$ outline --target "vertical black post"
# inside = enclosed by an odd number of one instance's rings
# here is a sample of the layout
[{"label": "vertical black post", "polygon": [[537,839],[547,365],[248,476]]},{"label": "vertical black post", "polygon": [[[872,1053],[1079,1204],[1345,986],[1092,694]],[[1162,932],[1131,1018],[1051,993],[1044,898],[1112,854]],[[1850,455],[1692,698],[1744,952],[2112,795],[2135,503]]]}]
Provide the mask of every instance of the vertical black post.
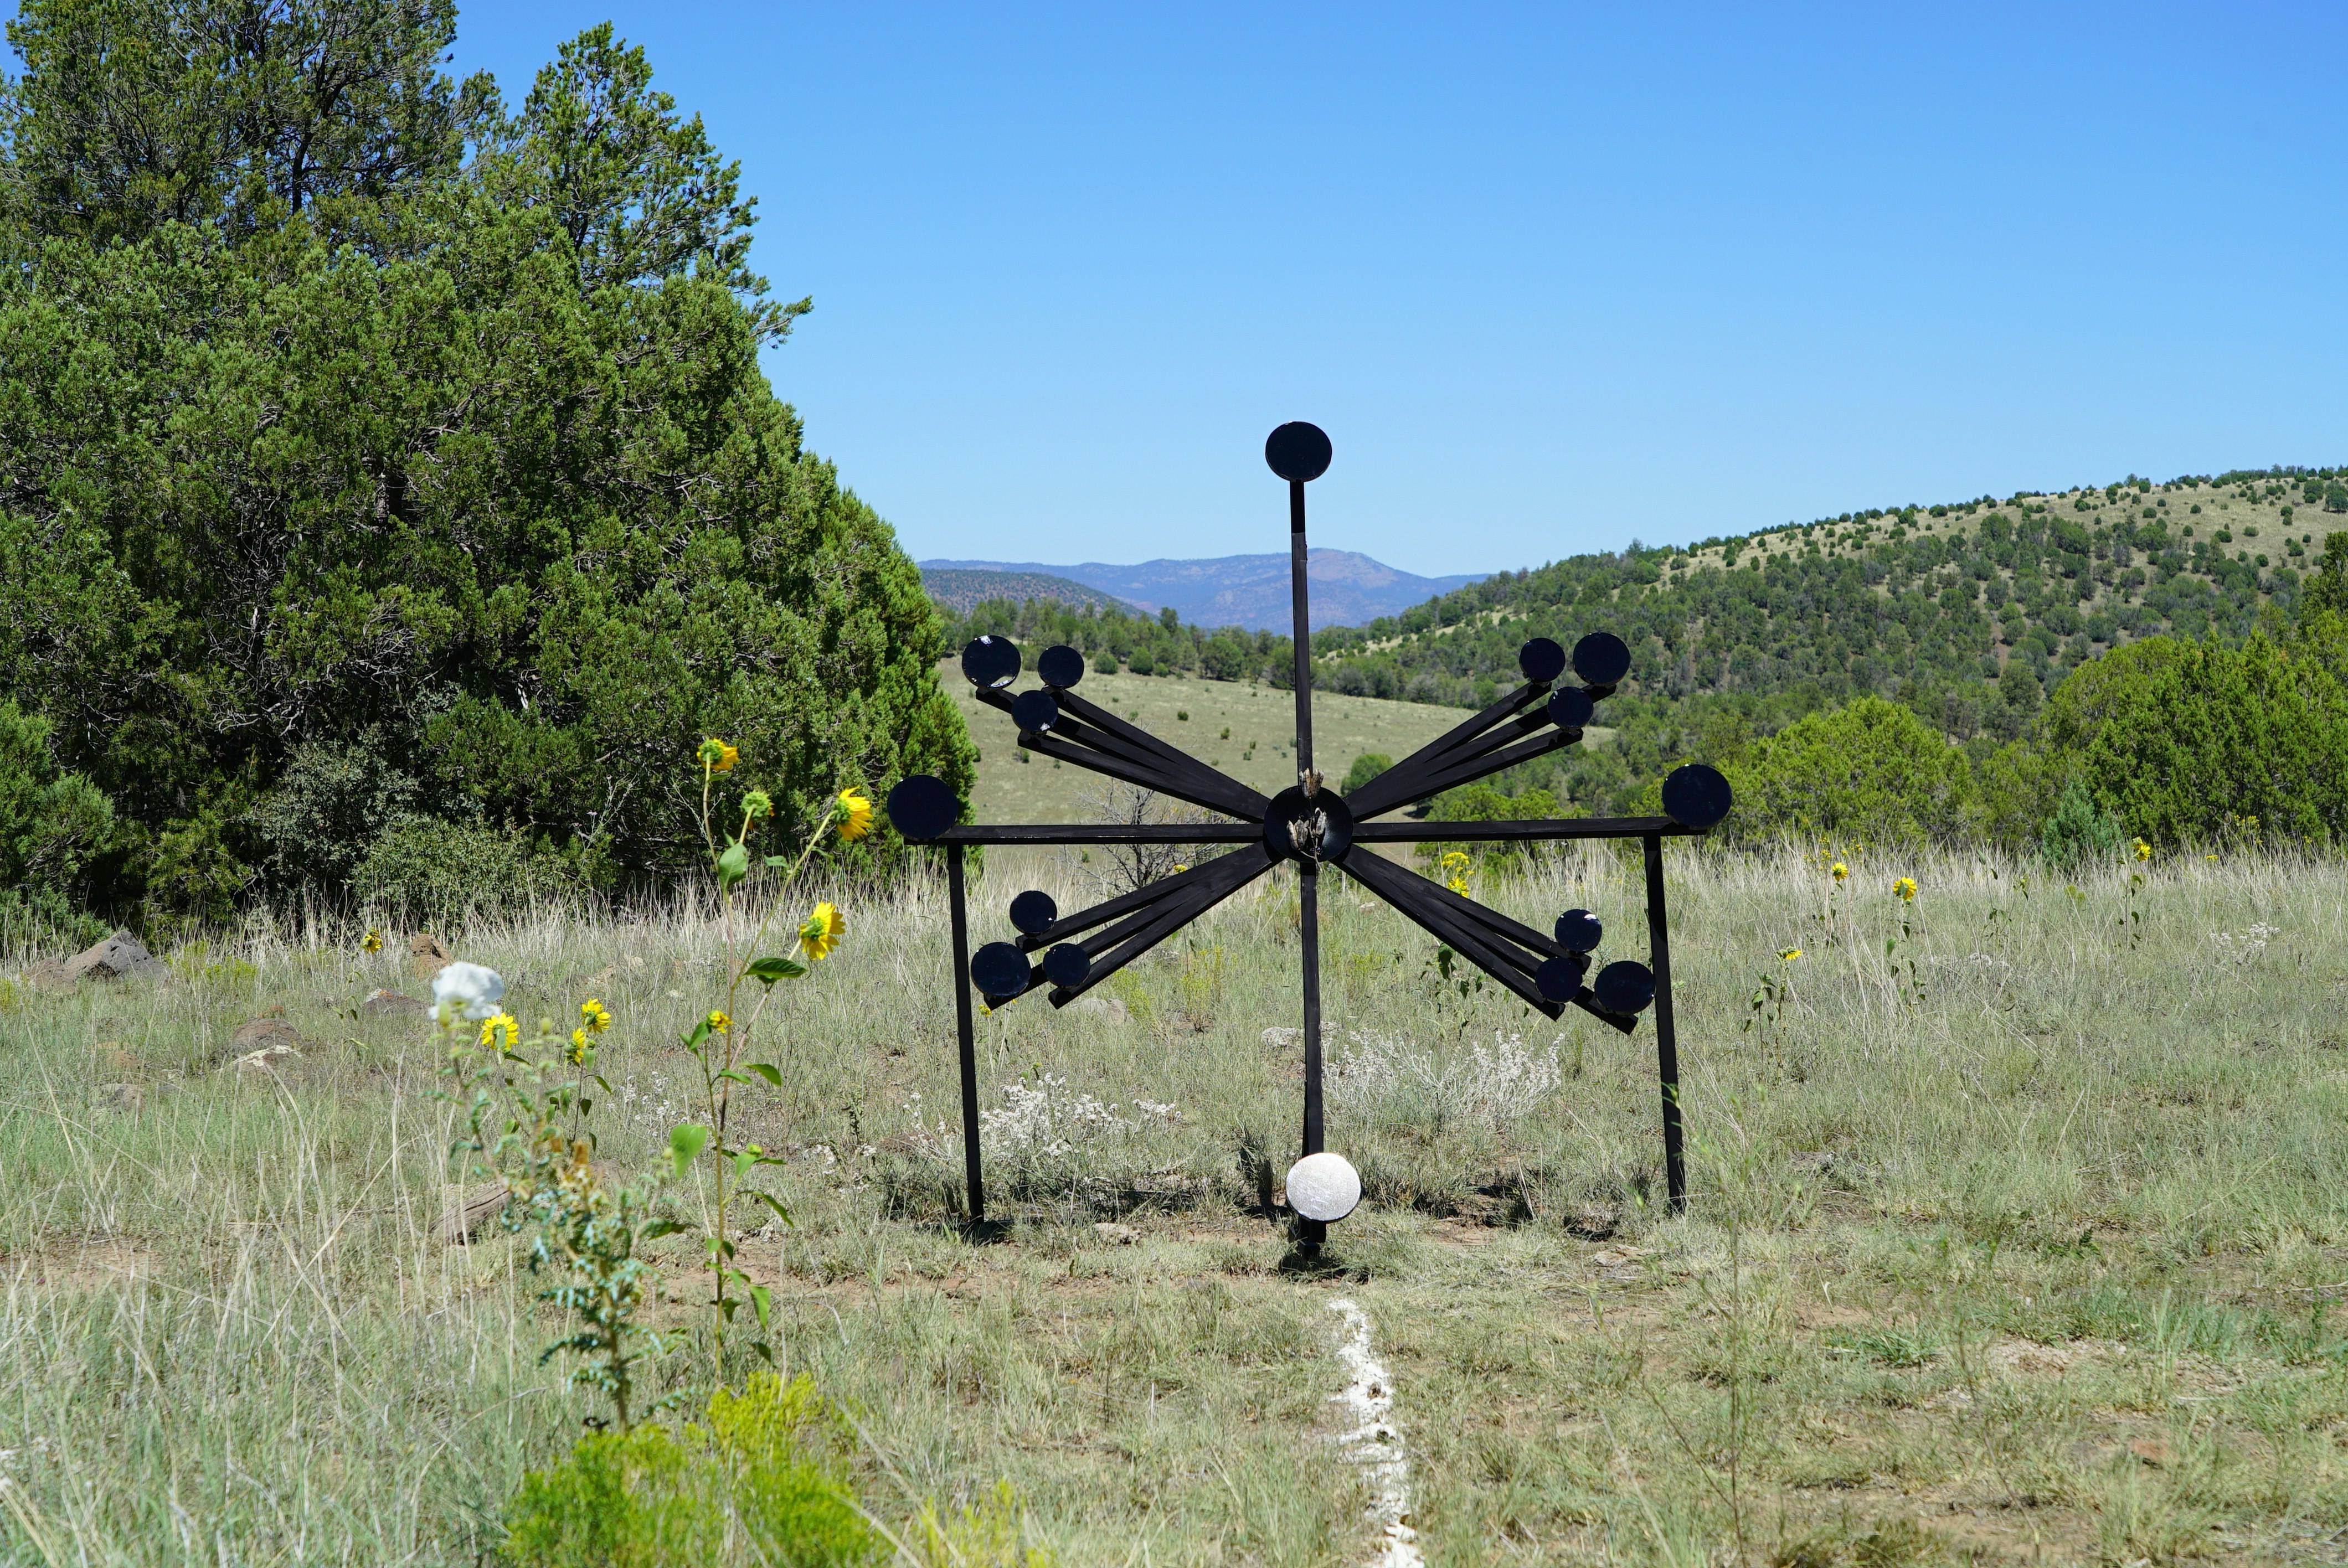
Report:
[{"label": "vertical black post", "polygon": [[[1317,862],[1300,860],[1300,940],[1303,960],[1304,1103],[1301,1151],[1305,1156],[1323,1152],[1324,1143],[1322,1016],[1318,958]],[[1292,550],[1292,640],[1296,755],[1300,782],[1309,796],[1318,793],[1314,786],[1311,692],[1311,653],[1307,576],[1304,480],[1290,480]],[[1325,1240],[1325,1223],[1308,1219],[1302,1222],[1300,1245],[1312,1251]]]},{"label": "vertical black post", "polygon": [[966,919],[963,845],[947,845],[950,917],[958,1036],[963,1135],[965,1143],[966,1193],[970,1224],[975,1228],[985,1221],[985,1201],[983,1182],[973,1023]]},{"label": "vertical black post", "polygon": [[1686,1181],[1672,986],[1661,835],[1643,835],[1647,912],[1650,929],[1651,966],[1655,983],[1654,1006],[1669,1206],[1673,1215],[1684,1214],[1686,1204]]}]

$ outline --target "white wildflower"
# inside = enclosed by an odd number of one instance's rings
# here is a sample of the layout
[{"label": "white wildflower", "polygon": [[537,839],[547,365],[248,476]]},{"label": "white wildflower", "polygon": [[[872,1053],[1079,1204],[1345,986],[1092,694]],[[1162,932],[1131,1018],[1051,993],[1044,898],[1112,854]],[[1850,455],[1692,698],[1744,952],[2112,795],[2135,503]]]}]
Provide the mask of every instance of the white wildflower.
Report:
[{"label": "white wildflower", "polygon": [[459,961],[444,966],[433,979],[433,998],[436,1013],[443,1010],[452,1002],[461,1005],[461,1017],[477,1021],[489,1018],[499,1010],[497,1004],[505,992],[505,982],[498,973],[483,966]]}]

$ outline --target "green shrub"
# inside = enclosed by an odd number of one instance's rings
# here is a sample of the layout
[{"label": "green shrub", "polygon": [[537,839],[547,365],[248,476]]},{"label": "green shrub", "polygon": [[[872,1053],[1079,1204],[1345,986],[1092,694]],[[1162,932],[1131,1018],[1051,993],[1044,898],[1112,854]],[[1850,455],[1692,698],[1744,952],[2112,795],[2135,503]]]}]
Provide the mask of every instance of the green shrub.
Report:
[{"label": "green shrub", "polygon": [[112,802],[84,776],[62,770],[51,752],[51,725],[22,711],[12,702],[0,702],[0,925],[26,933],[63,930],[74,936],[91,934],[91,923],[73,914],[77,894],[89,862],[108,846],[115,834]]},{"label": "green shrub", "polygon": [[1391,755],[1380,753],[1364,753],[1354,759],[1340,786],[1340,793],[1348,795],[1354,794],[1395,764]]},{"label": "green shrub", "polygon": [[2040,839],[2040,856],[2051,869],[2066,873],[2086,865],[2117,859],[2125,834],[2117,818],[2098,808],[2083,781],[2075,777],[2066,784],[2055,813],[2045,822]]},{"label": "green shrub", "polygon": [[1756,743],[1725,768],[1734,787],[1737,808],[1732,820],[1745,837],[1788,830],[1801,837],[1890,847],[1961,838],[1976,830],[1980,799],[1964,753],[1906,708],[1880,698],[1864,698],[1839,710],[1811,714]]},{"label": "green shrub", "polygon": [[561,1464],[529,1474],[508,1512],[504,1560],[529,1568],[664,1568],[671,1564],[770,1564],[777,1568],[819,1568],[873,1561],[882,1541],[865,1521],[850,1482],[849,1426],[804,1374],[787,1385],[770,1372],[756,1376],[739,1397],[722,1389],[712,1398],[705,1421],[673,1430],[654,1424],[583,1438]]},{"label": "green shrub", "polygon": [[2238,648],[2156,636],[2109,653],[2076,671],[2056,688],[2042,722],[2043,734],[2065,775],[2082,780],[2097,810],[2116,817],[2123,830],[2160,845],[2203,842],[2328,842],[2348,834],[2348,695],[2339,673],[2348,663],[2348,630],[2329,615],[2318,615],[2292,644],[2255,634]]},{"label": "green shrub", "polygon": [[403,817],[375,841],[351,872],[348,886],[363,906],[438,926],[452,925],[468,916],[496,917],[513,914],[538,903],[576,897],[583,888],[572,858],[528,837],[520,829],[413,815]]}]

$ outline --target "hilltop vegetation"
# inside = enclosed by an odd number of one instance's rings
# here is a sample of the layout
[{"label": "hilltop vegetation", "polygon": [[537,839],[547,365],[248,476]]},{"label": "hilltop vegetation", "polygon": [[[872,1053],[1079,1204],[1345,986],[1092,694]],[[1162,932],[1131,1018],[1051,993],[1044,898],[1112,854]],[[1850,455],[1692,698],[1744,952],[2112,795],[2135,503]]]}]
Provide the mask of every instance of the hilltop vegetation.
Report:
[{"label": "hilltop vegetation", "polygon": [[[1613,630],[1632,648],[1632,673],[1605,709],[1613,743],[1570,748],[1444,803],[1446,815],[1641,810],[1661,774],[1684,759],[1721,764],[1746,784],[1736,832],[2044,845],[2075,784],[2092,843],[2331,839],[2348,827],[2348,800],[2324,761],[2348,744],[2335,720],[2340,630],[2308,589],[2321,560],[2338,579],[2348,558],[2324,549],[2331,524],[2348,525],[2348,469],[2272,469],[1922,507],[1877,508],[1697,545],[1582,556],[1487,579],[1391,618],[1314,634],[1316,686],[1333,694],[1479,706],[1517,681],[1517,650],[1534,635],[1570,644],[1591,630]],[[1287,639],[1044,605],[977,604],[952,634],[993,631],[1035,644],[1066,641],[1132,670],[1284,682]],[[2142,719],[2113,729],[2114,712]]]}]

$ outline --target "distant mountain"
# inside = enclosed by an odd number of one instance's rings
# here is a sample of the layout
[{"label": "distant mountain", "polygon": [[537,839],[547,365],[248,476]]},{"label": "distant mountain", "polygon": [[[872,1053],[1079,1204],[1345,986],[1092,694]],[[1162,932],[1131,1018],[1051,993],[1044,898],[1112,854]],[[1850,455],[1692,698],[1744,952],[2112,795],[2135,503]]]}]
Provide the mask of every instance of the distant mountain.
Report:
[{"label": "distant mountain", "polygon": [[[1288,556],[1266,554],[1198,559],[1159,559],[1130,566],[1090,562],[1069,566],[939,559],[922,563],[925,584],[936,574],[998,573],[1025,579],[1039,577],[1065,579],[1115,596],[1130,606],[1153,612],[1170,604],[1183,621],[1208,629],[1236,625],[1250,630],[1286,630],[1292,623],[1290,567]],[[1356,552],[1315,548],[1307,555],[1313,628],[1358,625],[1380,617],[1396,615],[1436,596],[1482,581],[1486,573],[1429,579],[1401,571]],[[1024,598],[1029,593],[1005,583],[1004,592],[983,597]]]},{"label": "distant mountain", "polygon": [[1077,609],[1087,605],[1130,610],[1134,607],[1113,595],[1041,569],[973,568],[925,563],[921,569],[923,587],[931,598],[959,612],[967,613],[976,603],[987,600],[1008,600],[1019,602],[1034,600],[1051,600]]}]

